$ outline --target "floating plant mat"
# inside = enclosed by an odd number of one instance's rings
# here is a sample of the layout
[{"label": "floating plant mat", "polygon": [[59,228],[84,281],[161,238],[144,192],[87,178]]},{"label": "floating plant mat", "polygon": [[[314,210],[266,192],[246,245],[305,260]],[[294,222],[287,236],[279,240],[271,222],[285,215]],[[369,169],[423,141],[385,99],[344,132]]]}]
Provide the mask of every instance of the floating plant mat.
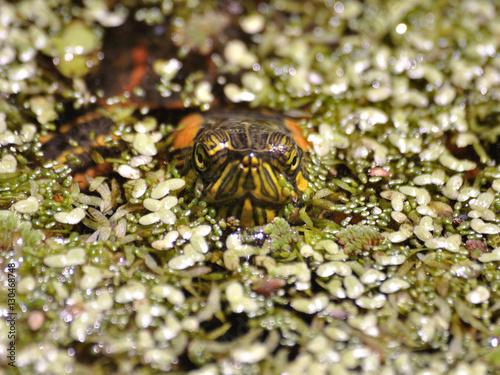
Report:
[{"label": "floating plant mat", "polygon": [[[123,1],[85,0],[81,2],[24,0],[19,2],[0,1],[0,265],[2,319],[10,324],[0,324],[1,374],[143,374],[158,373],[223,374],[496,374],[500,366],[500,297],[500,102],[500,9],[494,1],[368,1]],[[284,216],[263,227],[239,229],[237,218],[221,219],[215,207],[185,192],[194,189],[164,157],[164,148],[182,114],[234,105],[250,108],[266,108],[295,118],[311,145],[308,163],[309,189],[300,199],[299,210],[287,206]],[[90,112],[103,119],[85,139],[101,139],[103,150],[119,150],[115,155],[95,150],[89,159],[111,164],[109,175],[89,177],[85,187],[76,182],[76,168],[44,160],[46,138]],[[66,139],[75,150],[83,139]],[[77,166],[80,155],[67,158]]]}]

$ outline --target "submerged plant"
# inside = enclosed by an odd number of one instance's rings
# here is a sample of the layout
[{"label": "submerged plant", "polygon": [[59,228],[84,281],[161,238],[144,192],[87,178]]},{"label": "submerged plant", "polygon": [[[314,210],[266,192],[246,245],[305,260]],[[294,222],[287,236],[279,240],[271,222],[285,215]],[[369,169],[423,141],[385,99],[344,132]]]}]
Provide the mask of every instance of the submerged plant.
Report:
[{"label": "submerged plant", "polygon": [[276,218],[273,222],[267,225],[264,229],[264,233],[269,235],[271,243],[271,249],[274,251],[285,251],[289,252],[293,244],[298,243],[299,237],[296,231],[291,228],[289,224],[285,219],[281,218]]},{"label": "submerged plant", "polygon": [[17,215],[9,211],[0,211],[0,250],[11,250],[14,243],[17,245],[21,244],[25,246],[33,247],[38,245],[43,240],[44,236],[40,231],[32,229],[32,223],[24,221],[22,223]]},{"label": "submerged plant", "polygon": [[377,228],[367,225],[349,225],[344,229],[337,233],[336,236],[340,244],[344,245],[344,250],[346,254],[359,254],[370,249],[374,246],[378,245],[383,242],[383,237]]}]

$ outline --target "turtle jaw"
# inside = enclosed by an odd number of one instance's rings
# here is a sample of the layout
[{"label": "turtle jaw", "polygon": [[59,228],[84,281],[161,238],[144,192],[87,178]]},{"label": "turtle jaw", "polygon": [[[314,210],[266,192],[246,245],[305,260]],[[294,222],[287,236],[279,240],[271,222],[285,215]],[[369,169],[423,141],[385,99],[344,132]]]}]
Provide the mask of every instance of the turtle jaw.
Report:
[{"label": "turtle jaw", "polygon": [[274,165],[258,158],[252,153],[242,158],[228,161],[220,173],[208,181],[203,181],[202,198],[220,208],[218,214],[222,217],[233,216],[240,219],[240,224],[243,228],[255,225],[262,225],[283,214],[283,208],[286,204],[297,201],[299,196],[307,187],[307,181],[301,170],[294,176],[289,178],[287,186],[282,186],[285,173]]},{"label": "turtle jaw", "polygon": [[280,181],[284,173],[273,165],[257,157],[252,152],[239,160],[229,160],[219,174],[209,181],[204,181],[204,197],[207,201],[218,205],[222,205],[238,201],[242,202],[247,199],[265,205],[285,205],[298,197],[294,187],[292,189],[280,186]]},{"label": "turtle jaw", "polygon": [[251,195],[247,195],[236,201],[215,204],[219,207],[218,214],[222,217],[232,217],[239,218],[241,227],[248,227],[265,224],[271,221],[276,217],[282,215],[283,211],[283,205],[273,205],[254,199]]}]

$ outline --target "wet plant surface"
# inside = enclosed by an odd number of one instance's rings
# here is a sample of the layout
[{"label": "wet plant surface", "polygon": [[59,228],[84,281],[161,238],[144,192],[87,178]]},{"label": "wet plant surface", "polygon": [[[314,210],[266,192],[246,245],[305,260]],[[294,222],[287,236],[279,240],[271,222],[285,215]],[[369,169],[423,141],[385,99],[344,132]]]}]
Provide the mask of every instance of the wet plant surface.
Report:
[{"label": "wet plant surface", "polygon": [[[0,222],[1,306],[4,319],[8,312],[9,264],[15,264],[16,367],[10,367],[2,354],[0,374],[147,374],[154,373],[231,374],[493,374],[499,372],[500,246],[500,53],[500,8],[491,1],[248,1],[123,1],[85,0],[81,2],[28,0],[0,3]],[[166,152],[178,122],[185,114],[236,107],[245,110],[266,108],[295,119],[310,144],[307,166],[310,186],[296,204],[284,207],[284,217],[261,227],[240,228],[238,218],[221,218],[215,208],[196,195],[196,182],[183,177]],[[8,325],[0,324],[0,352],[9,354]],[[92,162],[105,168],[86,180],[80,175]]]}]

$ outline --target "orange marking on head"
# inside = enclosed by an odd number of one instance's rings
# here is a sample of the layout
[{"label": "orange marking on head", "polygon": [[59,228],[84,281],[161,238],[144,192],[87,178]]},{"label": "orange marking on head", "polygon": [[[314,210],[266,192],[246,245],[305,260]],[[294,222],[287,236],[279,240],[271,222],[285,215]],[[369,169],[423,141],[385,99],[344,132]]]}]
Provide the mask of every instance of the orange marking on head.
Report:
[{"label": "orange marking on head", "polygon": [[189,147],[193,145],[193,141],[201,126],[205,120],[203,116],[199,113],[195,113],[187,116],[183,118],[180,122],[178,127],[174,133],[174,140],[172,145],[174,149],[179,149]]},{"label": "orange marking on head", "polygon": [[297,125],[295,121],[287,118],[284,119],[284,124],[287,129],[291,132],[293,137],[297,144],[303,151],[307,151],[308,147],[310,144],[302,134],[302,129]]}]

